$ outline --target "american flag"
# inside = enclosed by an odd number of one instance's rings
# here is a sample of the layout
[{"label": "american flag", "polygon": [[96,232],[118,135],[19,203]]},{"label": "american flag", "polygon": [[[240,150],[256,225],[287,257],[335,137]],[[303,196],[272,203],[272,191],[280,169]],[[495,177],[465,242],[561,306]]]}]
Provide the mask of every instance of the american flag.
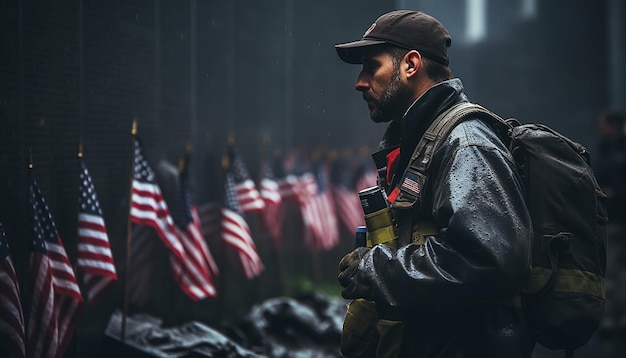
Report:
[{"label": "american flag", "polygon": [[[153,227],[161,239],[170,250],[170,261],[173,274],[175,279],[183,291],[190,297],[195,300],[210,296],[215,296],[215,289],[210,279],[205,274],[208,270],[202,260],[207,257],[203,253],[199,253],[195,250],[202,250],[201,245],[196,241],[199,234],[197,223],[191,220],[191,226],[186,224],[183,232],[176,226],[156,180],[155,174],[144,156],[140,141],[136,137],[135,144],[135,158],[131,213],[131,218],[134,223]],[[137,249],[137,245],[131,245]]]},{"label": "american flag", "polygon": [[270,165],[270,163],[266,162],[263,168],[263,175],[260,184],[261,184],[260,193],[265,203],[265,208],[262,213],[261,221],[266,232],[273,243],[277,246],[279,246],[282,238],[283,214],[282,209],[282,199],[278,182],[274,179],[274,173]]},{"label": "american flag", "polygon": [[222,206],[219,201],[213,201],[199,206],[197,212],[199,217],[203,235],[208,241],[212,240],[214,238],[218,238],[221,234],[221,228]]},{"label": "american flag", "polygon": [[10,255],[7,237],[0,223],[0,353],[4,353],[11,357],[22,358],[26,356],[25,345],[24,318],[20,298],[20,292],[16,275]]},{"label": "american flag", "polygon": [[185,249],[177,233],[177,230],[156,180],[154,172],[145,158],[143,153],[143,149],[139,138],[135,138],[134,169],[132,188],[131,207],[130,214],[132,222],[153,227],[157,232],[159,236],[177,260],[182,261],[186,260],[185,253]]},{"label": "american flag", "polygon": [[299,153],[293,152],[285,160],[284,167],[288,169],[290,173],[278,180],[279,192],[284,202],[292,202],[298,205],[303,226],[305,242],[312,247],[319,248],[318,242],[319,242],[317,233],[321,230],[318,226],[319,222],[317,212],[317,203],[313,203],[314,198],[318,195],[318,184],[315,176],[310,170],[308,165],[302,158]]},{"label": "american flag", "polygon": [[140,307],[144,307],[147,303],[153,289],[154,273],[157,269],[157,264],[154,258],[158,256],[158,249],[157,245],[160,241],[156,232],[151,226],[139,225],[133,224],[131,230],[131,250],[130,275],[128,275],[128,281],[126,284],[129,289],[129,301]]},{"label": "american flag", "polygon": [[350,177],[353,173],[350,169],[345,161],[338,159],[333,162],[331,175],[332,191],[332,195],[335,209],[339,223],[348,233],[353,234],[357,226],[365,225],[363,212],[358,193],[352,185],[352,181]]},{"label": "american flag", "polygon": [[295,202],[300,204],[308,200],[309,194],[307,191],[303,191],[304,187],[302,184],[301,178],[297,175],[293,174],[290,174],[276,180],[279,188],[279,193],[283,201],[287,202]]},{"label": "american flag", "polygon": [[318,191],[317,183],[315,176],[312,172],[308,163],[299,152],[291,152],[285,159],[282,166],[283,171],[288,172],[277,180],[279,185],[279,191],[284,202],[295,202],[302,208]]},{"label": "american flag", "polygon": [[236,152],[234,147],[230,146],[229,149],[229,161],[231,164],[231,170],[235,185],[236,194],[243,214],[263,211],[265,204],[258,191],[254,182],[251,178],[244,164]]},{"label": "american flag", "polygon": [[216,265],[201,231],[199,219],[194,207],[192,206],[188,186],[188,171],[189,165],[188,158],[179,174],[178,191],[178,195],[177,199],[172,207],[172,216],[177,227],[179,236],[187,254],[188,259],[183,262],[178,261],[172,257],[170,259],[174,275],[180,286],[187,295],[195,301],[210,297],[215,297],[217,294],[209,269],[216,270]]},{"label": "american flag", "polygon": [[117,280],[117,275],[110,247],[102,212],[97,197],[94,185],[85,164],[81,161],[79,197],[78,230],[78,250],[77,269],[83,273],[84,287],[90,303],[95,304],[112,288]]},{"label": "american flag", "polygon": [[249,280],[260,275],[264,270],[264,266],[257,252],[256,246],[253,242],[249,227],[243,216],[243,214],[236,196],[234,179],[232,173],[228,171],[225,177],[225,189],[223,201],[221,224],[222,238],[226,244],[236,250],[245,275]]},{"label": "american flag", "polygon": [[206,253],[202,255],[204,256],[207,263],[210,274],[213,277],[217,277],[219,274],[219,270],[215,260],[207,244],[207,240],[204,234],[203,228],[198,208],[194,205],[191,209],[191,213],[193,218],[194,225],[200,233],[200,235],[203,239],[204,246],[206,247]]},{"label": "american flag", "polygon": [[316,227],[317,223],[316,212],[313,202],[314,197],[316,197],[318,192],[318,185],[314,174],[310,172],[306,172],[306,173],[296,176],[295,175],[296,181],[293,181],[293,177],[289,176],[287,178],[287,182],[291,182],[291,189],[295,194],[295,198],[300,210],[303,225],[305,242],[310,246],[316,247],[316,233],[318,230]]},{"label": "american flag", "polygon": [[32,237],[31,246],[29,290],[30,295],[29,314],[27,321],[27,348],[29,357],[58,357],[62,356],[72,337],[82,309],[82,296],[73,270],[49,210],[35,180],[31,176],[30,181],[30,198],[32,210]]},{"label": "american flag", "polygon": [[[331,191],[329,190],[327,168],[323,163],[317,167],[314,179],[317,189],[304,206],[302,212],[304,223],[307,230],[305,238],[310,247],[317,249],[327,250],[336,246],[339,241],[339,235],[336,214],[335,216],[334,204]],[[310,177],[305,177],[304,185],[309,188],[313,187]]]}]

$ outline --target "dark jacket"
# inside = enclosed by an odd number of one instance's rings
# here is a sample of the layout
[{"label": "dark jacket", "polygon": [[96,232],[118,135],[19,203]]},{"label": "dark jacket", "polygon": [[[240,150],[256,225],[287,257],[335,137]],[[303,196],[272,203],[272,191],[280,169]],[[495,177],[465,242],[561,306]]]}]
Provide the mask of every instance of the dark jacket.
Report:
[{"label": "dark jacket", "polygon": [[[383,245],[374,246],[360,262],[358,278],[363,298],[406,310],[407,335],[403,345],[404,357],[530,357],[534,343],[528,333],[519,308],[501,303],[518,294],[530,270],[530,251],[531,225],[520,180],[509,153],[490,125],[476,118],[471,118],[456,126],[435,154],[422,193],[422,204],[414,218],[433,220],[439,235],[428,236],[423,244],[410,244],[396,250]],[[467,100],[460,80],[456,79],[435,85],[414,103],[401,121],[390,124],[381,143],[382,151],[373,157],[379,165],[381,155],[400,145],[400,154],[392,183],[386,189],[389,193],[401,178],[416,145],[428,126],[436,116],[455,103]]]}]

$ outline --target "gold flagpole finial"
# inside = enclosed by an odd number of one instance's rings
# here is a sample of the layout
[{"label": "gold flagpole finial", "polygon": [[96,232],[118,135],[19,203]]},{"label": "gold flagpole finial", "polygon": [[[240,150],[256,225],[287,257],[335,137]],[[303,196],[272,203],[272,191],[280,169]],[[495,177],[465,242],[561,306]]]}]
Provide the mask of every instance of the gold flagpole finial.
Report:
[{"label": "gold flagpole finial", "polygon": [[230,147],[231,146],[233,145],[235,141],[234,134],[233,132],[230,132],[227,137],[227,143]]},{"label": "gold flagpole finial", "polygon": [[132,122],[131,131],[131,135],[135,136],[137,133],[137,119],[138,118],[134,117]]},{"label": "gold flagpole finial", "polygon": [[82,137],[79,141],[78,158],[83,158],[83,150]]},{"label": "gold flagpole finial", "polygon": [[193,148],[191,140],[187,140],[185,147],[185,152],[186,154],[190,154],[191,153]]},{"label": "gold flagpole finial", "polygon": [[33,168],[32,151],[32,150],[30,147],[28,150],[28,168],[31,169]]}]

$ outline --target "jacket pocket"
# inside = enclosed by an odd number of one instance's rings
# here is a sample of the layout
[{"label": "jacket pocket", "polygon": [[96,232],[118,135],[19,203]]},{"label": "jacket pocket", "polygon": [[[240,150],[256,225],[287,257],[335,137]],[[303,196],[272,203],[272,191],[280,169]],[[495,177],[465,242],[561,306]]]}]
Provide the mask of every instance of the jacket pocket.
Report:
[{"label": "jacket pocket", "polygon": [[361,299],[356,299],[349,304],[343,326],[341,337],[341,351],[344,356],[349,357],[375,357],[377,345],[377,331],[378,313],[374,302]]},{"label": "jacket pocket", "polygon": [[376,331],[378,336],[378,340],[376,352],[376,357],[399,357],[404,335],[404,325],[402,321],[380,319],[376,324]]}]

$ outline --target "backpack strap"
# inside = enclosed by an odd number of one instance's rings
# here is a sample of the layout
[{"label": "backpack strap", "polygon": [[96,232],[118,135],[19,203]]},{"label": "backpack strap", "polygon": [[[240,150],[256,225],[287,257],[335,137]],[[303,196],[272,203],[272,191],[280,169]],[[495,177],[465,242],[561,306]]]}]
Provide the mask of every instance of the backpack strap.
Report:
[{"label": "backpack strap", "polygon": [[418,143],[412,154],[407,167],[398,183],[400,192],[391,205],[398,219],[399,239],[400,246],[411,242],[411,232],[416,213],[420,205],[421,191],[425,184],[427,179],[426,173],[430,165],[432,158],[439,146],[452,130],[458,124],[472,114],[491,119],[508,130],[512,125],[494,113],[479,105],[468,102],[460,102],[452,106],[434,119]]}]

